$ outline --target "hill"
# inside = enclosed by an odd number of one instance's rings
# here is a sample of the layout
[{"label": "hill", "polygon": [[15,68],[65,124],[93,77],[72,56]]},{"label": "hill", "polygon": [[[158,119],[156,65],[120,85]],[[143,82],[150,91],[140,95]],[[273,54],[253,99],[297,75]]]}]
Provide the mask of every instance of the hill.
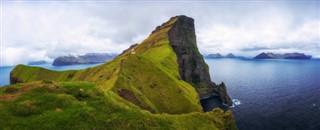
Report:
[{"label": "hill", "polygon": [[[33,82],[40,85],[34,89],[50,89],[50,86],[57,86],[59,93],[42,93],[43,96],[50,95],[58,97],[61,94],[68,97],[77,104],[85,103],[81,99],[84,97],[90,97],[85,102],[90,104],[84,104],[84,108],[89,107],[98,112],[102,116],[89,115],[83,114],[92,118],[104,125],[109,123],[103,119],[114,121],[111,125],[127,128],[140,128],[152,129],[156,128],[165,129],[188,129],[197,128],[220,129],[237,129],[232,115],[230,111],[224,113],[222,110],[218,109],[208,113],[204,113],[200,104],[199,99],[207,98],[213,96],[219,96],[222,101],[226,104],[232,104],[230,98],[227,94],[224,83],[217,85],[211,81],[207,66],[197,48],[193,19],[185,16],[176,16],[155,29],[149,37],[139,44],[132,47],[111,61],[99,66],[77,71],[53,71],[41,68],[21,65],[16,66],[10,74],[10,81],[12,85],[8,86],[3,89],[3,93],[10,87],[22,86],[22,88]],[[40,98],[32,100],[22,96],[10,103],[22,104],[20,107],[24,107],[23,103],[36,104]],[[109,112],[103,113],[97,111],[107,106],[114,106],[114,108],[103,110]],[[84,123],[88,126],[84,128],[95,126],[94,123]],[[9,110],[11,108],[5,102],[2,106]],[[98,96],[102,99],[97,101],[90,98]],[[47,112],[47,109],[40,109],[38,113]],[[70,84],[72,89],[69,91],[65,84]],[[29,117],[41,120],[38,114],[36,117]],[[27,91],[28,94],[35,95],[32,91]],[[64,107],[74,107],[71,103]],[[49,110],[55,109],[54,107],[61,108],[54,105]],[[43,102],[39,104],[45,104],[50,102]],[[78,111],[76,115],[84,111]],[[44,82],[48,82],[46,87]],[[21,90],[12,89],[19,92]],[[69,116],[69,112],[64,116]],[[15,102],[19,100],[24,102]],[[113,114],[108,116],[104,114]],[[77,117],[69,117],[72,119]]]}]

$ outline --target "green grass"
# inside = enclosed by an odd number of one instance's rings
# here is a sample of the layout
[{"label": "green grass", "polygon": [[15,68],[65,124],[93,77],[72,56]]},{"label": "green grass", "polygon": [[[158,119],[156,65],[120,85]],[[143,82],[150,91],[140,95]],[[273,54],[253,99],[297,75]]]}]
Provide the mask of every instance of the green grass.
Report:
[{"label": "green grass", "polygon": [[[99,89],[99,87],[95,86],[91,83],[83,82],[60,82],[53,84],[44,84],[39,82],[36,84],[33,83],[21,85],[21,86],[38,85],[38,87],[30,90],[26,93],[22,94],[14,101],[0,101],[0,129],[95,129],[157,129],[161,129],[165,130],[176,129],[218,129],[235,128],[235,125],[228,125],[228,123],[233,123],[225,119],[231,116],[219,109],[206,113],[198,112],[194,112],[187,114],[178,115],[160,114],[153,114],[148,111],[142,110],[135,105],[122,98],[112,91],[105,92]],[[83,89],[83,91],[91,93],[94,96],[79,96],[78,92],[79,88]]]},{"label": "green grass", "polygon": [[[136,54],[132,55],[129,51],[109,62],[98,66],[86,69],[74,71],[53,71],[42,68],[19,65],[12,70],[11,76],[21,83],[14,85],[10,85],[0,89],[0,95],[8,94],[7,87],[20,87],[32,85],[31,81],[41,86],[26,93],[21,93],[20,97],[13,101],[2,101],[0,105],[1,110],[0,115],[0,129],[105,129],[212,129],[236,129],[235,123],[231,113],[217,109],[211,112],[204,113],[199,102],[199,96],[195,89],[188,83],[182,80],[179,74],[179,68],[176,55],[169,43],[167,34],[176,19],[172,19],[166,23],[158,30],[153,33],[141,43],[135,47]],[[19,91],[14,88],[10,88],[9,92],[13,93]]]},{"label": "green grass", "polygon": [[153,33],[151,36],[135,47],[136,54],[134,55],[128,52],[105,64],[95,67],[77,71],[53,71],[41,68],[24,66],[25,65],[19,65],[12,70],[12,75],[23,82],[27,82],[43,80],[60,82],[71,81],[83,81],[92,82],[101,87],[100,89],[107,91],[111,90],[116,93],[122,89],[126,89],[134,93],[134,97],[138,100],[139,104],[142,108],[150,108],[153,112],[160,113],[164,113],[177,114],[193,112],[201,112],[202,108],[199,103],[199,97],[196,91],[191,85],[180,79],[177,57],[170,45],[167,34],[172,25],[176,19],[167,22],[163,28]]}]

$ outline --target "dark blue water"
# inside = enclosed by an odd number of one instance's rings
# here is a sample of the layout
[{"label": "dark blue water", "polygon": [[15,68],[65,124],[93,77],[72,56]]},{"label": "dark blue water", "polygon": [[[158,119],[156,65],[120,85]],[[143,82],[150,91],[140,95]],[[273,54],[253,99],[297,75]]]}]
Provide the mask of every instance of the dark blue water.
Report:
[{"label": "dark blue water", "polygon": [[[96,66],[101,64],[82,64],[76,65],[60,66],[53,66],[50,64],[45,64],[41,65],[31,65],[34,66],[45,68],[52,70],[60,71],[67,70],[77,70],[86,68]],[[4,67],[0,67],[0,73],[1,71],[0,76],[0,87],[6,85],[10,84],[10,82],[9,78],[10,72],[14,67],[15,66],[6,66]]]},{"label": "dark blue water", "polygon": [[[320,130],[320,60],[251,60],[229,59],[205,59],[209,66],[212,80],[218,83],[222,81],[226,83],[230,96],[234,99],[238,99],[240,104],[230,109],[233,111],[238,126],[240,130],[272,130],[276,129],[285,130]],[[210,107],[210,103],[214,104],[215,102],[213,98],[212,102],[208,101],[205,102],[204,107]],[[203,108],[208,110],[213,108]]]}]

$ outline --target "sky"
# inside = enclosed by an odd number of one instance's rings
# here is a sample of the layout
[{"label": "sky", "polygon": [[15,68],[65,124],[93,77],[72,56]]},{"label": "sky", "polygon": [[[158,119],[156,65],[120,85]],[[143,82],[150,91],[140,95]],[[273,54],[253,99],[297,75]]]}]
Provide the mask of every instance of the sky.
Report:
[{"label": "sky", "polygon": [[259,0],[245,1],[155,1],[76,1],[72,0],[66,1],[54,1],[50,0],[44,1],[22,1],[2,0],[1,5],[1,66],[6,66],[20,64],[25,64],[30,61],[45,60],[51,61],[56,57],[70,54],[77,55],[94,52],[99,53],[120,53],[132,44],[139,43],[143,41],[157,26],[177,15],[185,15],[194,18],[195,24],[198,48],[203,55],[211,53],[220,53],[222,54],[233,53],[237,55],[252,57],[262,52],[273,52],[277,53],[296,52],[300,52],[320,57],[320,1],[289,1],[285,0],[263,1]]}]

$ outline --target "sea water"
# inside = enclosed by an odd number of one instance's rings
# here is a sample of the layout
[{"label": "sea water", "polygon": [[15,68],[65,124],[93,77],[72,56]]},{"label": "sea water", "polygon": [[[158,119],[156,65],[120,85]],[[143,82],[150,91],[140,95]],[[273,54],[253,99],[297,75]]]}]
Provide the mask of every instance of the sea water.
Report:
[{"label": "sea water", "polygon": [[[204,110],[208,111],[218,106],[226,110],[230,108],[235,117],[239,130],[275,130],[279,129],[298,130],[304,130],[313,129],[320,130],[320,60],[257,60],[235,59],[206,59],[206,63],[209,65],[209,69],[212,81],[219,83],[223,81],[226,85],[229,93],[235,106],[228,108],[220,104],[217,104],[217,98],[210,99],[201,101]],[[63,66],[51,66],[49,63],[44,65],[37,65],[37,66],[49,69],[61,71],[64,70],[76,70],[95,66],[99,64],[90,64]],[[13,67],[12,65],[8,67],[1,67],[0,73],[1,79],[0,86],[7,85],[9,84],[9,74]]]},{"label": "sea water", "polygon": [[[320,130],[320,60],[262,60],[228,59],[206,59],[206,61],[210,68],[209,68],[212,80],[217,83],[223,82],[226,84],[229,94],[233,100],[235,106],[230,108],[233,113],[240,130],[282,130],[286,129],[291,130],[310,130],[308,129]],[[212,102],[208,101],[202,102],[202,104],[205,110],[211,110],[210,104],[215,102],[213,99]]]},{"label": "sea water", "polygon": [[[93,67],[101,64],[80,64],[74,65],[58,66],[53,66],[50,64],[43,64],[41,65],[32,65],[30,66],[40,67],[52,70],[60,71],[69,70],[77,70],[84,69],[89,67]],[[0,87],[2,87],[2,86],[10,84],[10,78],[9,80],[10,75],[10,71],[16,66],[3,66],[1,67],[0,68]]]}]

